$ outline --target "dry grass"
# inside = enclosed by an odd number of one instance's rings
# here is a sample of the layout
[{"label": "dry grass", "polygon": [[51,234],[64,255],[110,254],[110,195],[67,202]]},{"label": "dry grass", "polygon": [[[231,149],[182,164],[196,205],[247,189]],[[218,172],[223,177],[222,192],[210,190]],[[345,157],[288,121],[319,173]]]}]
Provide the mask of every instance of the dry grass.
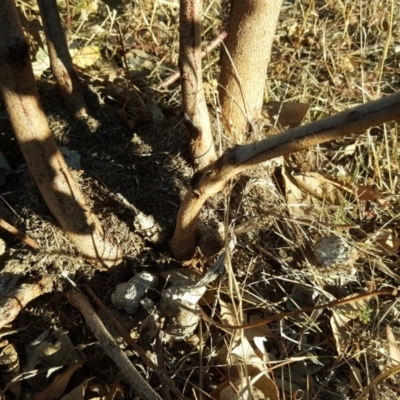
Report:
[{"label": "dry grass", "polygon": [[[215,319],[221,318],[231,324],[247,323],[254,318],[267,317],[292,309],[327,303],[335,299],[372,290],[398,286],[400,282],[400,260],[398,252],[400,203],[398,193],[400,171],[397,124],[387,124],[356,136],[350,135],[337,142],[315,148],[268,165],[262,165],[234,181],[224,194],[203,210],[202,217],[207,224],[224,223],[226,232],[237,235],[236,250],[226,258],[227,275],[221,284],[211,292],[215,296],[205,302]],[[372,299],[354,313],[344,327],[340,354],[331,323],[332,310],[303,314],[275,321],[257,332],[253,329],[225,332],[207,324],[201,325],[197,345],[187,344],[182,352],[177,344],[165,350],[169,373],[174,376],[179,388],[189,398],[209,398],[208,394],[218,383],[232,375],[249,376],[249,359],[231,358],[230,353],[247,338],[259,353],[253,337],[265,337],[262,365],[281,392],[281,398],[299,398],[302,391],[305,399],[399,399],[398,362],[391,360],[393,348],[388,345],[386,326],[390,326],[396,339],[400,341],[399,300],[385,297]],[[400,36],[400,7],[394,0],[350,1],[300,1],[284,2],[274,44],[264,96],[270,100],[308,103],[310,107],[305,123],[399,90]],[[125,43],[134,44],[129,55],[142,74],[129,83],[120,75],[119,84],[130,89],[139,100],[125,109],[128,115],[148,115],[152,112],[142,99],[176,68],[178,57],[178,0],[136,0],[123,13],[115,14],[101,3],[89,12],[94,3],[71,1],[72,22],[70,35],[82,45],[102,46],[101,68],[86,71],[93,81],[115,62],[115,49],[120,44],[116,28],[118,23]],[[311,213],[294,212],[288,205],[282,174],[283,168],[299,172],[316,172],[344,184],[376,188],[383,201],[361,200],[349,195],[342,196],[340,204],[328,204],[322,200],[314,201]],[[316,265],[313,249],[319,238],[327,236],[341,237],[357,254],[355,263],[328,269]],[[223,133],[217,110],[218,50],[204,59],[204,84],[212,115],[218,149],[222,152],[235,143]],[[203,42],[211,40],[222,29],[221,2],[208,0],[205,5]],[[173,109],[180,106],[180,91],[177,83],[167,90],[160,91],[152,97],[158,106]],[[242,138],[242,142],[260,139],[269,132],[266,128]],[[237,367],[225,368],[230,361]],[[390,250],[389,233],[394,244]],[[123,105],[112,103],[118,109]]]}]

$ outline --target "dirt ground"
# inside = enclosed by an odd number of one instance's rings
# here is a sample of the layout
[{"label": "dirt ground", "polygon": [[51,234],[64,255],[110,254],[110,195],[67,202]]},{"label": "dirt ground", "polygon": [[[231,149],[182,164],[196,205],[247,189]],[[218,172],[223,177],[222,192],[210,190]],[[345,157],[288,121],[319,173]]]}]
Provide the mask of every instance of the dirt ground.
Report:
[{"label": "dirt ground", "polygon": [[[144,59],[150,66],[133,68],[135,89],[125,82],[134,100],[118,95],[103,78],[107,66],[123,88],[119,61],[108,51],[117,45],[114,33],[97,63],[81,73],[91,116],[79,121],[67,112],[49,71],[37,80],[43,107],[58,144],[80,155],[80,164],[71,171],[108,234],[120,245],[124,255],[123,266],[112,274],[99,273],[76,252],[47,208],[26,167],[3,107],[0,111],[1,150],[11,167],[19,173],[9,174],[0,189],[0,217],[35,240],[41,248],[35,251],[7,231],[0,230],[7,249],[0,259],[0,300],[14,287],[51,276],[54,289],[29,303],[7,329],[12,332],[0,330],[0,338],[12,343],[17,360],[15,370],[8,368],[8,358],[0,352],[0,391],[4,390],[13,378],[20,376],[14,389],[0,392],[1,399],[29,399],[52,386],[57,373],[67,382],[57,398],[83,386],[86,394],[71,398],[138,398],[87,326],[82,316],[63,295],[75,284],[83,291],[89,286],[154,362],[161,366],[185,398],[219,398],[221,386],[249,373],[250,354],[259,357],[273,387],[270,398],[282,398],[334,400],[345,399],[399,399],[400,324],[398,297],[379,295],[345,309],[326,308],[281,319],[243,333],[221,329],[203,320],[190,338],[177,342],[162,332],[150,342],[140,338],[139,327],[151,312],[142,305],[132,316],[112,306],[111,295],[117,285],[144,271],[159,277],[159,284],[146,295],[157,306],[174,273],[192,269],[203,274],[216,262],[224,246],[224,231],[234,232],[236,245],[227,262],[225,276],[210,286],[200,303],[202,310],[216,320],[235,325],[233,308],[239,307],[244,324],[299,308],[310,307],[375,290],[397,288],[400,282],[398,177],[400,173],[397,124],[389,124],[253,168],[232,181],[224,191],[210,200],[202,211],[197,261],[188,268],[173,258],[169,246],[179,206],[193,174],[180,105],[179,83],[159,92],[146,104],[151,88],[172,73],[177,61],[176,2],[136,2],[117,16],[122,29],[135,45],[132,60]],[[393,10],[389,1],[354,5],[331,2],[285,2],[276,36],[266,90],[269,100],[306,103],[310,106],[305,123],[375,98],[399,90],[400,16],[397,5]],[[236,144],[221,128],[214,103],[219,55],[217,49],[205,59],[205,86],[218,150],[223,151]],[[300,185],[292,176],[319,172],[313,186],[324,186],[323,176],[353,190],[340,193],[340,202],[326,200],[330,188],[320,198],[303,187],[295,199],[289,195]],[[164,399],[166,394],[162,381],[121,338],[115,327],[96,305],[104,323],[141,374]],[[142,230],[134,226],[136,215],[118,195],[143,213],[152,217],[167,233],[162,243],[153,244]],[[340,249],[349,248],[349,256],[331,265],[320,263],[316,249],[321,239],[338,237]],[[221,4],[207,0],[203,40],[210,40],[220,28]],[[46,343],[44,353],[58,346],[71,355],[67,360],[51,360],[32,348],[34,341]],[[108,15],[103,4],[84,21],[81,42],[92,34],[89,25]],[[258,131],[242,138],[244,144],[277,132],[266,123]],[[82,6],[73,1],[73,32],[82,20]],[[244,336],[252,350],[238,356],[237,349]],[[353,188],[370,188],[374,195],[355,197]],[[66,373],[76,361],[84,361],[76,372]],[[121,109],[133,122],[129,128],[121,117]],[[55,365],[63,367],[52,375],[46,372]],[[393,38],[387,40],[390,25]],[[105,394],[95,394],[100,386]]]}]

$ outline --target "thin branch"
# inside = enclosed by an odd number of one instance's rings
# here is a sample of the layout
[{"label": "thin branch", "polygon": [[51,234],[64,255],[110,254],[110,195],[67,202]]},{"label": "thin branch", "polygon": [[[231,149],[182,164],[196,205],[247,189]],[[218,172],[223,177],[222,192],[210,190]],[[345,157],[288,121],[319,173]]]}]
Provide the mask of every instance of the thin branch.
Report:
[{"label": "thin branch", "polygon": [[195,174],[192,179],[191,186],[183,201],[178,213],[177,222],[172,242],[172,250],[175,257],[182,260],[189,260],[193,256],[195,247],[195,234],[200,210],[207,199],[222,190],[228,180],[234,177],[248,168],[279,156],[285,156],[341,137],[347,134],[360,132],[383,123],[400,119],[400,92],[375,101],[349,109],[303,126],[294,128],[273,137],[249,144],[237,146],[227,151],[216,161]]},{"label": "thin branch", "polygon": [[130,384],[142,399],[147,400],[163,400],[154,390],[150,385],[140,374],[123,351],[122,350],[108,331],[89,302],[87,298],[76,290],[71,290],[65,294],[66,298],[70,301],[72,305],[80,311],[83,315],[87,325],[94,335],[105,353],[108,356],[113,360]]},{"label": "thin branch", "polygon": [[67,107],[79,118],[88,116],[88,108],[84,96],[80,80],[74,68],[71,56],[69,51],[61,21],[60,15],[58,9],[56,0],[38,0],[38,4],[43,23],[51,63],[51,67],[61,94]]},{"label": "thin branch", "polygon": [[216,154],[212,134],[208,110],[203,89],[201,58],[201,30],[202,8],[202,0],[180,0],[180,7],[179,34],[179,59],[178,63],[181,74],[182,100],[182,104],[185,117],[185,123],[190,139],[190,148],[194,169],[197,171],[212,163],[216,158]]},{"label": "thin branch", "polygon": [[4,220],[0,218],[0,227],[4,229],[18,238],[34,249],[36,250],[39,249],[39,245],[34,240],[24,233],[20,231],[10,224]]},{"label": "thin branch", "polygon": [[[201,59],[202,59],[208,54],[216,48],[227,36],[227,32],[223,31],[211,41],[201,53]],[[159,90],[166,89],[172,84],[180,78],[180,71],[178,70],[155,86],[154,90],[158,91]]]},{"label": "thin branch", "polygon": [[175,395],[177,400],[184,400],[183,396],[177,388],[174,382],[168,374],[151,360],[147,355],[143,349],[133,340],[126,330],[103,303],[93,291],[90,287],[86,287],[86,290],[91,297],[101,309],[104,313],[121,335],[127,344],[138,354],[142,361],[144,365],[153,370],[157,374],[161,381],[165,383]]}]

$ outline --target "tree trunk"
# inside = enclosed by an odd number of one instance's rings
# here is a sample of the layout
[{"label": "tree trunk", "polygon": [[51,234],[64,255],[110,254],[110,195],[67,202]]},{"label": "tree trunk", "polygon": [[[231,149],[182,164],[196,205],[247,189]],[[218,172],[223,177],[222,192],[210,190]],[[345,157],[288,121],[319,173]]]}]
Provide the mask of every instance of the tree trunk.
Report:
[{"label": "tree trunk", "polygon": [[119,248],[107,241],[99,221],[91,212],[77,184],[71,175],[63,157],[51,133],[42,108],[32,70],[29,54],[29,48],[24,36],[17,12],[14,0],[3,0],[0,9],[0,90],[17,139],[29,168],[50,210],[81,253],[88,258],[96,262],[99,268],[107,269],[121,262],[122,258]]},{"label": "tree trunk", "polygon": [[70,53],[69,52],[57,5],[56,0],[37,0],[44,27],[51,65],[52,70],[66,106],[71,111],[78,117],[83,117],[88,115],[87,106],[83,94],[80,81],[74,69]]},{"label": "tree trunk", "polygon": [[211,129],[210,121],[203,89],[201,61],[201,31],[202,9],[202,0],[180,0],[180,23],[179,27],[180,41],[179,67],[181,75],[182,99],[183,109],[185,116],[185,122],[190,138],[190,148],[193,162],[193,166],[196,171],[203,168],[215,160],[216,156]]},{"label": "tree trunk", "polygon": [[172,241],[172,252],[177,259],[184,260],[190,260],[193,256],[195,249],[195,236],[199,214],[203,205],[208,198],[222,190],[228,180],[233,178],[248,168],[279,156],[286,156],[292,153],[300,151],[315,145],[327,142],[348,134],[359,132],[382,123],[400,119],[400,92],[399,92],[375,101],[347,110],[300,127],[293,128],[278,135],[270,137],[260,141],[244,145],[239,145],[227,151],[212,164],[195,174],[192,179],[191,186],[182,203],[180,208]]},{"label": "tree trunk", "polygon": [[233,0],[230,22],[225,50],[222,56],[222,62],[219,79],[219,97],[224,125],[238,143],[242,143],[245,132],[249,130],[249,126],[254,125],[260,117],[263,100],[267,68],[270,58],[273,39],[279,16],[282,0]]}]

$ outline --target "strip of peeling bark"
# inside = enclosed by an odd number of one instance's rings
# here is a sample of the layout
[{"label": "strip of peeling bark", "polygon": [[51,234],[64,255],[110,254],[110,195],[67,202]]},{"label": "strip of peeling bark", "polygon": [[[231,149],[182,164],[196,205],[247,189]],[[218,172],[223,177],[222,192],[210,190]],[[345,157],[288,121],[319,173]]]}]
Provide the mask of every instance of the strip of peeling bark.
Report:
[{"label": "strip of peeling bark", "polygon": [[188,260],[192,258],[195,248],[195,234],[200,210],[207,199],[222,190],[228,180],[234,177],[248,168],[279,156],[285,156],[308,148],[312,146],[330,141],[351,133],[356,133],[383,123],[400,119],[400,92],[339,113],[300,127],[294,128],[273,137],[249,144],[236,146],[226,152],[212,164],[195,174],[192,179],[191,186],[183,201],[179,211],[175,230],[172,242],[172,252],[177,259]]},{"label": "strip of peeling bark", "polygon": [[66,106],[71,111],[78,117],[83,117],[88,115],[87,106],[83,94],[79,78],[73,66],[72,59],[69,52],[57,5],[56,0],[37,0],[44,27],[51,65],[52,70]]},{"label": "strip of peeling bark", "polygon": [[202,9],[202,0],[180,0],[180,21],[179,26],[180,44],[179,59],[178,63],[181,76],[182,99],[183,109],[185,116],[185,122],[190,138],[190,148],[193,161],[193,166],[196,172],[211,163],[216,159],[216,155],[213,141],[209,116],[203,89],[201,61],[201,31]]},{"label": "strip of peeling bark", "polygon": [[30,171],[48,207],[79,251],[86,257],[95,262],[99,269],[107,269],[121,262],[122,258],[119,248],[106,239],[100,223],[96,217],[91,211],[78,185],[71,175],[63,157],[51,133],[42,108],[29,56],[29,48],[24,36],[15,5],[14,0],[4,0],[0,9],[0,89],[14,132]]}]

